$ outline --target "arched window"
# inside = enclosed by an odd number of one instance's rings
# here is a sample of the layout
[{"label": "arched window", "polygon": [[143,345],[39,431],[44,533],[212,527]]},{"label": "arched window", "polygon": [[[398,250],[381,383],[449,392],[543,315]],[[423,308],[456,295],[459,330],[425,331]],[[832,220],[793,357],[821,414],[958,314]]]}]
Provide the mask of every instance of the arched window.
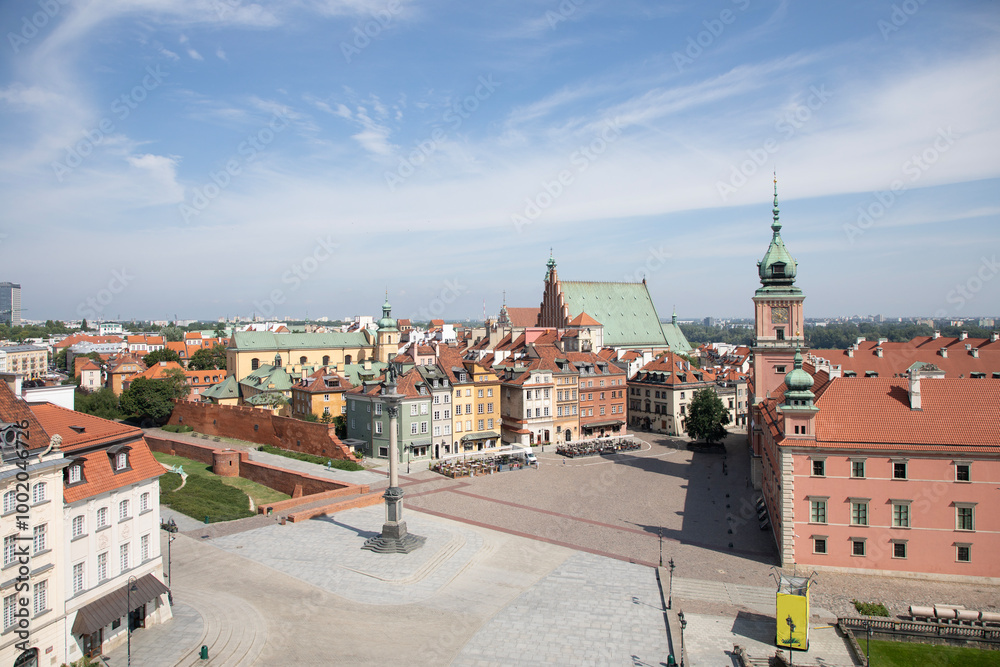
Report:
[{"label": "arched window", "polygon": [[330,358],[329,355],[324,355],[323,358],[322,363],[324,366],[328,366],[330,362]]},{"label": "arched window", "polygon": [[348,365],[352,363],[352,356],[350,355],[346,355],[345,358],[345,365]]},{"label": "arched window", "polygon": [[299,359],[299,364],[301,365],[305,365],[307,362],[307,357],[305,356],[301,356]]},{"label": "arched window", "polygon": [[253,358],[251,361],[251,370],[256,370],[258,369],[260,364],[258,358]]}]

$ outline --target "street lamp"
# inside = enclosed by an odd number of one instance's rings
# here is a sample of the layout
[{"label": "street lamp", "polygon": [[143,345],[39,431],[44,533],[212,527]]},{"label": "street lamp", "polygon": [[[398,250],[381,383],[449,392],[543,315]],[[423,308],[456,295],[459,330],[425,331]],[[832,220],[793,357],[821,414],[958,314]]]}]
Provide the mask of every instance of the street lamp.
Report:
[{"label": "street lamp", "polygon": [[171,568],[171,544],[176,538],[174,533],[178,532],[178,527],[174,519],[172,518],[167,522],[161,522],[161,529],[165,530],[168,534],[168,565],[167,578],[168,582],[172,587]]},{"label": "street lamp", "polygon": [[137,580],[135,576],[131,576],[128,578],[127,589],[127,611],[126,615],[127,631],[127,663],[128,667],[131,667],[131,647],[130,643],[132,626],[131,619],[132,615],[131,600],[131,592],[137,592],[136,582]]},{"label": "street lamp", "polygon": [[789,627],[789,638],[788,642],[789,648],[789,667],[792,667],[793,663],[793,647],[794,641],[793,634],[795,630],[795,625],[792,618],[789,613],[787,619],[786,617],[786,622]]},{"label": "street lamp", "polygon": [[[669,577],[668,600],[668,609],[672,609],[672,583],[673,575],[675,567],[675,564],[671,556],[668,562],[670,578]],[[661,563],[662,565],[662,558]]]},{"label": "street lamp", "polygon": [[872,637],[873,633],[872,625],[870,621],[866,621],[866,636],[867,634],[866,643],[866,667],[870,666],[870,641]]},{"label": "street lamp", "polygon": [[658,527],[659,549],[659,566],[661,567],[663,566],[662,553],[662,527]]},{"label": "street lamp", "polygon": [[680,624],[681,630],[681,667],[684,667],[685,662],[684,639],[684,631],[686,627],[687,623],[682,610],[678,614],[678,619]]}]

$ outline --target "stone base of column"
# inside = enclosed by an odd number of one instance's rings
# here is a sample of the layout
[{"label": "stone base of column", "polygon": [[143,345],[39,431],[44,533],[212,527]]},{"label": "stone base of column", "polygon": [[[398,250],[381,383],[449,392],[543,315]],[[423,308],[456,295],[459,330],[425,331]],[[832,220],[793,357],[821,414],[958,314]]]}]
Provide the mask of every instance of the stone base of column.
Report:
[{"label": "stone base of column", "polygon": [[405,522],[388,522],[383,525],[382,533],[378,536],[373,537],[366,541],[362,548],[377,553],[401,553],[408,554],[423,546],[427,538],[408,533]]}]

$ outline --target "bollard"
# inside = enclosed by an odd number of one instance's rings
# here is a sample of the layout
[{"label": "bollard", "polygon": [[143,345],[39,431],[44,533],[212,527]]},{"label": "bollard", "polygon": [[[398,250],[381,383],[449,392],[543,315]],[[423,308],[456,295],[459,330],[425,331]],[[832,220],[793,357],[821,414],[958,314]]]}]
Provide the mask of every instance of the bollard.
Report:
[{"label": "bollard", "polygon": [[206,515],[204,521],[204,522],[206,525],[209,524],[209,517],[210,516]]},{"label": "bollard", "polygon": [[203,645],[201,648],[200,653],[200,659],[205,660],[209,659],[208,658],[208,649],[207,645]]}]

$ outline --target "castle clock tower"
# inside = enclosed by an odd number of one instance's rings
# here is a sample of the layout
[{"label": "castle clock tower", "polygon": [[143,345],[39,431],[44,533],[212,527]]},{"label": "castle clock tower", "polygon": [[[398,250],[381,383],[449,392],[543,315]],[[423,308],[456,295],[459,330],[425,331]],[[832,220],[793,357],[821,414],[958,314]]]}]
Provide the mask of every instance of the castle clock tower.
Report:
[{"label": "castle clock tower", "polygon": [[797,271],[797,264],[785,247],[780,232],[776,179],[774,181],[773,235],[767,251],[757,266],[762,287],[757,289],[753,298],[755,309],[755,333],[753,375],[753,402],[757,404],[784,381],[785,375],[793,369],[796,351],[805,348],[803,317],[804,294],[794,283]]}]

